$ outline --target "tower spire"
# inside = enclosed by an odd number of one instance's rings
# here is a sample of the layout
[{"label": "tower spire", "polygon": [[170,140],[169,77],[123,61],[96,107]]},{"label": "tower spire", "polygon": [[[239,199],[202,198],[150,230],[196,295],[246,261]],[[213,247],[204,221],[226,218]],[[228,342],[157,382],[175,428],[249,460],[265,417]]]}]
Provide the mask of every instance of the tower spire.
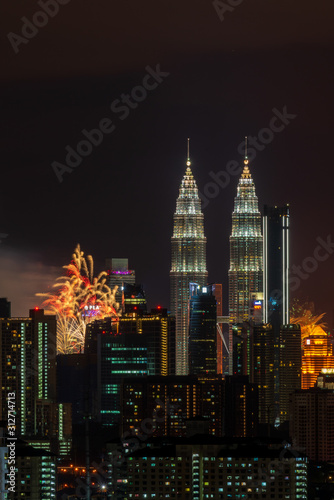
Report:
[{"label": "tower spire", "polygon": [[251,177],[248,165],[249,163],[247,152],[247,142],[248,138],[249,137],[245,136],[245,147],[244,162],[244,166],[243,170],[242,175],[241,177],[244,179],[251,179]]},{"label": "tower spire", "polygon": [[190,147],[190,138],[188,138],[187,141],[187,160],[186,164],[189,168],[191,164],[190,157],[190,151],[189,153]]}]

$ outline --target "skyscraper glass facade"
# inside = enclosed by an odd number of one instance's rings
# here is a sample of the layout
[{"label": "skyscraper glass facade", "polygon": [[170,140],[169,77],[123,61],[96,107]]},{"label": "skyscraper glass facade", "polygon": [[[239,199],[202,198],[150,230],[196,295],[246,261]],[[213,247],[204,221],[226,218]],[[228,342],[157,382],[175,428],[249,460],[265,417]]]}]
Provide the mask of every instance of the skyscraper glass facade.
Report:
[{"label": "skyscraper glass facade", "polygon": [[195,282],[201,285],[205,285],[207,281],[206,258],[206,239],[204,233],[204,216],[201,210],[201,201],[198,194],[198,189],[190,167],[190,161],[188,156],[187,168],[181,184],[174,217],[174,224],[173,235],[171,239],[171,269],[170,274],[171,296],[171,312],[176,318],[176,374],[183,375],[188,373],[188,318],[189,282]]},{"label": "skyscraper glass facade", "polygon": [[[230,257],[229,280],[229,313],[231,326],[237,324],[241,324],[249,319],[250,298],[252,293],[263,292],[263,240],[261,230],[261,215],[258,208],[258,199],[255,192],[255,185],[249,170],[247,155],[244,161],[244,168],[238,184],[234,205],[234,210],[232,216],[232,232],[230,238]],[[230,328],[230,336],[229,343],[231,354],[233,350],[232,328]]]}]

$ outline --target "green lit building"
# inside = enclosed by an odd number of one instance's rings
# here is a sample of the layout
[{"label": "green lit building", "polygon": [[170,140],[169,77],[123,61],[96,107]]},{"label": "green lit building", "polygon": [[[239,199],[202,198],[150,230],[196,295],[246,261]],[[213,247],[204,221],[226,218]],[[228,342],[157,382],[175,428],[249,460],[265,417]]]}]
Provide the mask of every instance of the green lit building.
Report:
[{"label": "green lit building", "polygon": [[32,436],[36,434],[36,411],[37,401],[55,401],[56,395],[56,318],[52,315],[45,315],[42,309],[36,308],[29,311],[29,317],[23,318],[0,318],[0,353],[1,359],[0,382],[0,420],[7,420],[7,393],[15,393],[16,418],[17,434],[21,436]]},{"label": "green lit building", "polygon": [[147,374],[147,340],[145,336],[135,334],[111,333],[106,331],[97,336],[97,393],[98,411],[99,419],[103,425],[112,425],[120,423],[120,388],[123,379],[132,376],[141,377]]},{"label": "green lit building", "polygon": [[56,500],[56,456],[48,451],[30,446],[25,443],[18,443],[16,449],[16,483],[15,498],[22,498],[34,500]]}]

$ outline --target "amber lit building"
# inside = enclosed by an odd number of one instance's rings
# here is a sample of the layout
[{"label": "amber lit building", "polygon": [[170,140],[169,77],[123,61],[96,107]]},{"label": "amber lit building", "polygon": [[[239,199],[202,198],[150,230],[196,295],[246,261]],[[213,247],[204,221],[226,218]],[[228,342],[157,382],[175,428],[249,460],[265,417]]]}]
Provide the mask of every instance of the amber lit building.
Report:
[{"label": "amber lit building", "polygon": [[225,383],[220,375],[208,376],[200,376],[190,375],[188,376],[180,376],[156,377],[130,378],[123,381],[121,398],[122,404],[122,433],[129,432],[133,434],[141,433],[143,422],[149,420],[145,426],[147,433],[153,436],[186,436],[186,422],[191,418],[199,416],[209,418],[209,433],[218,436],[223,436],[224,391]]},{"label": "amber lit building", "polygon": [[334,369],[334,362],[333,349],[329,335],[319,326],[315,326],[312,332],[302,338],[302,383],[301,388],[304,389],[312,388],[316,383],[318,376],[323,369]]}]

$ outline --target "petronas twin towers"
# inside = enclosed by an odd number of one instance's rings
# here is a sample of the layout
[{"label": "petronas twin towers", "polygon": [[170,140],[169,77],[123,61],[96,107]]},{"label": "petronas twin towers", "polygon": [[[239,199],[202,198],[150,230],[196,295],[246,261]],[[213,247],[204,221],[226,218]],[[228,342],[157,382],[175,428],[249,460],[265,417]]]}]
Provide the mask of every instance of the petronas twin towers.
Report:
[{"label": "petronas twin towers", "polygon": [[[176,318],[176,375],[188,375],[188,320],[189,284],[195,282],[202,286],[207,284],[208,274],[206,267],[206,239],[204,233],[204,216],[201,210],[201,201],[198,194],[198,189],[190,167],[189,144],[188,139],[188,152],[186,172],[182,180],[174,214],[174,222],[173,235],[171,239],[172,253],[170,277],[171,293],[171,312]],[[241,323],[248,319],[250,298],[251,293],[262,292],[263,260],[263,241],[261,231],[261,217],[258,207],[258,200],[255,193],[255,186],[248,167],[248,159],[246,154],[244,162],[244,168],[238,185],[232,217],[232,233],[230,237],[229,299],[229,314],[231,324]],[[233,344],[230,338],[230,351]]]},{"label": "petronas twin towers", "polygon": [[190,282],[206,285],[208,274],[206,267],[206,239],[204,233],[204,216],[201,210],[201,201],[198,195],[198,189],[192,173],[188,147],[187,169],[181,183],[174,219],[173,235],[171,240],[172,250],[172,259],[170,275],[171,287],[171,310],[176,319],[176,375],[184,375],[188,373],[188,320],[189,286]]}]

